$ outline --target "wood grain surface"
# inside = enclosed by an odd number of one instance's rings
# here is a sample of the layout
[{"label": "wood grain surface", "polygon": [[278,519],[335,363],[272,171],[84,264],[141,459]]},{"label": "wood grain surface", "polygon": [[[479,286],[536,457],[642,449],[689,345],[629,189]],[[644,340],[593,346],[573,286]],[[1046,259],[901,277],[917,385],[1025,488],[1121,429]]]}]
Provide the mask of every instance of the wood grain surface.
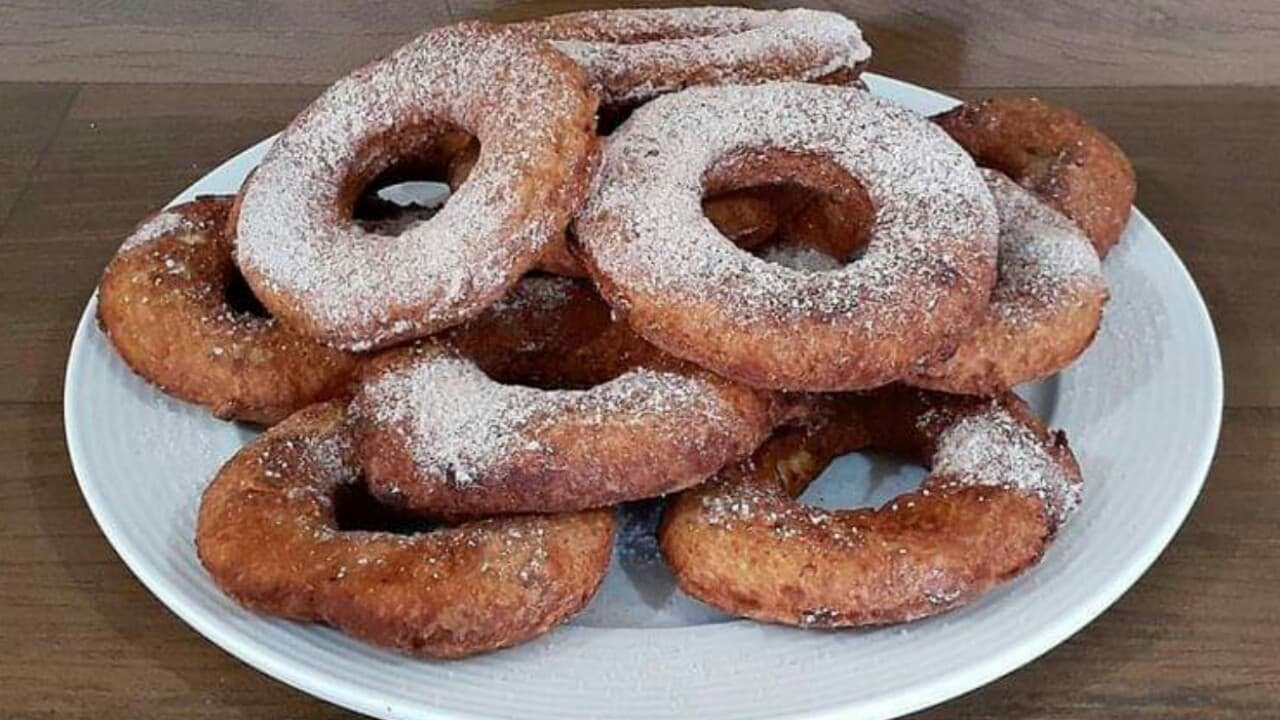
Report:
[{"label": "wood grain surface", "polygon": [[[95,526],[77,490],[64,447],[59,399],[66,353],[74,324],[109,255],[135,221],[225,158],[277,129],[319,89],[313,86],[0,84],[0,326],[7,330],[0,357],[0,446],[6,459],[0,476],[0,718],[329,718],[349,715],[271,680],[226,655],[176,619],[131,577]],[[1277,252],[1280,148],[1273,140],[1280,93],[1250,88],[1012,89],[998,92],[1035,93],[1077,108],[1110,132],[1133,156],[1141,181],[1139,203],[1164,230],[1190,268],[1211,308],[1224,350],[1228,403],[1220,448],[1204,494],[1173,544],[1140,583],[1100,619],[1046,657],[988,687],[918,716],[926,719],[1275,718],[1280,688],[1280,549],[1276,520],[1280,513],[1280,334],[1273,319],[1280,302],[1280,256]],[[956,93],[975,98],[993,91],[967,88]]]},{"label": "wood grain surface", "polygon": [[[422,26],[461,17],[512,18],[583,5],[535,0],[318,2],[0,1],[0,82],[0,104],[0,438],[0,684],[0,718],[188,719],[352,717],[242,665],[177,620],[131,576],[99,532],[79,495],[64,446],[60,399],[66,354],[74,326],[108,257],[136,221],[226,158],[280,128],[325,82],[389,48]],[[1270,0],[1087,3],[1073,0],[927,2],[810,2],[842,10],[864,21],[881,69],[967,97],[1031,92],[1076,108],[1115,137],[1135,161],[1140,181],[1139,204],[1167,235],[1194,276],[1210,307],[1224,354],[1227,406],[1219,449],[1203,495],[1170,548],[1136,586],[1096,622],[1040,660],[981,690],[916,716],[917,720],[1136,718],[1229,720],[1280,718],[1280,355],[1280,248],[1280,142],[1280,4]]]},{"label": "wood grain surface", "polygon": [[[1086,0],[812,0],[808,2],[742,2],[773,8],[798,4],[841,11],[862,23],[876,50],[872,68],[891,68],[896,77],[929,85],[1072,86],[1129,85],[1280,84],[1280,4],[1273,0],[1123,0],[1115,3]],[[0,80],[217,83],[327,82],[390,49],[428,25],[464,18],[507,19],[600,6],[674,4],[678,3],[567,2],[563,0],[384,0],[362,3],[333,0],[270,0],[209,3],[202,0],[133,0],[124,3],[89,0],[0,0]]]}]

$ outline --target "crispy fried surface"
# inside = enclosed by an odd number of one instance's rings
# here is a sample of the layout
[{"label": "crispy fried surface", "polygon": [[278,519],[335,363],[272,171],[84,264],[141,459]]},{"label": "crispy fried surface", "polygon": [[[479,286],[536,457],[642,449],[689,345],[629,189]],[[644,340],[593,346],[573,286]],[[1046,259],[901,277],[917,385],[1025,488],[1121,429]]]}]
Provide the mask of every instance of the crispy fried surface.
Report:
[{"label": "crispy fried surface", "polygon": [[[595,191],[573,224],[583,259],[602,294],[642,337],[670,352],[739,382],[761,388],[816,392],[866,389],[899,379],[920,361],[946,356],[985,310],[995,278],[996,215],[975,164],[937,128],[897,106],[856,90],[779,82],[761,86],[700,88],[658,98],[639,109],[610,138]],[[822,273],[766,266],[748,253],[739,253],[699,217],[693,199],[722,183],[730,187],[794,184],[865,200],[844,234],[857,247],[855,228],[871,228],[860,261]],[[860,222],[870,210],[873,222]],[[821,211],[810,221],[820,226]]]},{"label": "crispy fried surface", "polygon": [[[560,42],[557,47],[581,64],[602,97],[601,120],[609,126],[623,121],[629,111],[659,95],[694,86],[792,81],[847,85],[856,81],[870,53],[856,24],[841,15],[803,9],[775,12],[736,8],[685,8],[651,9],[621,8],[564,13],[520,22],[511,26],[519,32]],[[787,27],[785,39],[768,39],[773,32]]]},{"label": "crispy fried surface", "polygon": [[[238,195],[236,257],[252,289],[273,313],[300,331],[338,347],[363,350],[390,347],[461,323],[501,297],[535,262],[547,244],[561,234],[586,194],[599,151],[595,127],[596,99],[579,67],[547,44],[483,23],[462,23],[429,30],[383,59],[362,67],[333,85],[290,123]],[[352,209],[367,183],[398,164],[423,154],[450,157],[463,151],[469,136],[479,141],[479,157],[467,181],[439,214],[392,237],[371,236],[352,219]]]},{"label": "crispy fried surface", "polygon": [[1090,346],[1100,326],[1108,291],[1099,260],[1089,239],[1072,222],[998,171],[984,169],[1001,221],[997,282],[988,308],[969,335],[962,340],[950,357],[922,365],[904,380],[911,385],[949,392],[978,395],[995,395],[1023,383],[1045,378],[1067,366]]},{"label": "crispy fried surface", "polygon": [[[754,248],[771,239],[778,230],[782,219],[794,212],[797,200],[793,194],[787,194],[784,188],[759,187],[729,190],[709,195],[703,202],[705,215],[729,240],[746,249]],[[571,234],[567,231],[550,242],[539,257],[536,268],[544,272],[570,277],[587,277],[587,272],[572,250]],[[477,141],[465,147],[447,162],[446,181],[455,192],[468,178],[479,156],[479,145]]]},{"label": "crispy fried surface", "polygon": [[554,512],[594,507],[663,494],[701,482],[725,464],[754,450],[786,410],[778,395],[739,386],[662,353],[635,336],[583,282],[564,278],[526,278],[512,295],[471,322],[437,340],[382,356],[368,366],[352,407],[362,459],[372,492],[387,502],[416,511],[451,516],[514,512]]},{"label": "crispy fried surface", "polygon": [[[906,621],[942,612],[966,603],[1035,563],[1078,496],[1079,470],[1061,435],[1051,435],[1020,400],[1010,394],[993,401],[892,388],[863,396],[829,396],[815,400],[816,408],[808,425],[785,429],[766,442],[751,459],[730,467],[706,484],[680,494],[667,507],[659,535],[663,552],[686,592],[728,612],[760,620],[809,627],[844,627]],[[877,448],[900,453],[936,467],[918,490],[898,497],[878,509],[828,511],[801,505],[794,499],[832,459],[851,450]],[[941,440],[962,425],[993,413],[1002,419],[997,426],[1024,445],[978,448]],[[992,468],[1011,470],[1006,485],[975,481],[969,473],[990,472]],[[1042,472],[1055,483],[1039,485],[1018,473]],[[1035,452],[1044,464],[1035,466],[1017,453]]]},{"label": "crispy fried surface", "polygon": [[207,406],[217,417],[268,424],[278,421],[299,408],[343,394],[356,370],[357,356],[320,345],[267,317],[230,305],[229,290],[238,277],[232,259],[232,245],[223,228],[231,202],[230,196],[207,196],[160,213],[141,224],[143,229],[154,220],[174,219],[171,230],[120,251],[109,264],[100,283],[98,315],[102,329],[127,364],[141,376],[173,396]]},{"label": "crispy fried surface", "polygon": [[983,165],[1002,171],[1078,224],[1091,240],[1100,256],[1104,256],[1119,239],[1128,220],[1136,191],[1136,179],[1130,160],[1114,142],[1071,110],[1031,98],[996,98],[962,105],[932,118]]},{"label": "crispy fried surface", "polygon": [[341,403],[309,407],[269,430],[230,459],[206,490],[199,511],[196,541],[202,563],[224,591],[251,609],[296,620],[324,622],[365,641],[418,655],[460,657],[512,645],[544,633],[587,605],[607,571],[613,535],[614,513],[608,509],[573,514],[496,518],[406,535],[377,531],[340,529],[335,514],[335,495],[360,481]]}]

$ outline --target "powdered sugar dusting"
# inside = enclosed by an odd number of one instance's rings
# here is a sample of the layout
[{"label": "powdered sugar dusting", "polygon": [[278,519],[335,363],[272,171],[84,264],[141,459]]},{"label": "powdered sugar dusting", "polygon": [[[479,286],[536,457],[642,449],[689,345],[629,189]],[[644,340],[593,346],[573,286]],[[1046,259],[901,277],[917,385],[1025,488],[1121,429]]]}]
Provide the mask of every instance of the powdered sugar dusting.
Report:
[{"label": "powdered sugar dusting", "polygon": [[[346,347],[373,347],[452,323],[498,295],[521,261],[531,263],[537,251],[560,231],[557,202],[544,202],[560,188],[521,186],[521,179],[553,162],[567,126],[575,130],[586,99],[554,56],[533,42],[505,32],[463,24],[427,32],[389,56],[338,81],[297,118],[278,139],[243,192],[237,232],[237,257],[250,279],[289,296],[299,307],[271,308],[298,312]],[[353,222],[343,204],[349,182],[376,175],[395,159],[369,157],[362,147],[368,137],[409,136],[426,143],[443,129],[441,122],[471,129],[484,143],[475,172],[434,218],[409,225],[396,235],[373,233]],[[511,207],[523,207],[526,214],[513,219]]]},{"label": "powdered sugar dusting", "polygon": [[179,206],[158,212],[142,222],[121,245],[117,251],[122,253],[179,233],[186,234],[203,233],[213,228],[216,219],[205,216],[195,216],[182,210],[187,206]]},{"label": "powdered sugar dusting", "polygon": [[1081,497],[1080,484],[1047,449],[1046,442],[1006,410],[993,402],[989,410],[962,418],[944,429],[938,437],[933,467],[933,474],[953,477],[961,484],[1002,487],[1041,498],[1055,524],[1065,521],[1078,505]]},{"label": "powdered sugar dusting", "polygon": [[843,265],[839,260],[817,249],[797,243],[785,242],[770,244],[758,255],[766,261],[796,270],[811,272],[820,272],[838,269]]},{"label": "powdered sugar dusting", "polygon": [[1000,219],[998,279],[991,301],[991,312],[997,317],[1016,323],[1029,323],[1082,293],[1092,296],[1106,289],[1100,261],[1091,243],[1072,221],[1051,208],[999,171],[983,169],[983,174],[992,193]]},{"label": "powdered sugar dusting", "polygon": [[[855,89],[791,83],[700,88],[658,98],[638,110],[608,141],[598,187],[578,220],[577,237],[597,266],[626,295],[640,295],[655,303],[683,303],[716,300],[735,326],[754,326],[766,321],[841,318],[864,325],[869,334],[895,332],[905,322],[927,327],[939,304],[965,301],[963,289],[985,293],[995,264],[998,221],[991,195],[971,158],[938,128],[910,110]],[[717,231],[700,209],[705,171],[728,159],[763,148],[827,156],[863,183],[876,210],[868,246],[860,260],[833,272],[805,273],[766,262],[737,248]]]},{"label": "powdered sugar dusting", "polygon": [[521,29],[553,40],[554,45],[581,65],[597,87],[604,105],[636,103],[666,93],[696,85],[746,84],[770,81],[813,81],[843,70],[852,70],[869,59],[871,52],[855,22],[837,13],[801,9],[766,11],[728,7],[693,7],[665,9],[623,9],[567,14],[520,24]]},{"label": "powdered sugar dusting", "polygon": [[457,357],[440,356],[421,359],[391,370],[365,383],[358,412],[370,413],[375,423],[402,433],[422,474],[452,478],[459,487],[470,486],[499,471],[502,463],[513,459],[515,452],[541,452],[540,436],[545,423],[571,415],[587,423],[620,425],[645,423],[678,410],[696,412],[707,424],[727,423],[715,402],[713,389],[700,378],[639,368],[588,390],[545,390],[493,382],[474,363]]}]

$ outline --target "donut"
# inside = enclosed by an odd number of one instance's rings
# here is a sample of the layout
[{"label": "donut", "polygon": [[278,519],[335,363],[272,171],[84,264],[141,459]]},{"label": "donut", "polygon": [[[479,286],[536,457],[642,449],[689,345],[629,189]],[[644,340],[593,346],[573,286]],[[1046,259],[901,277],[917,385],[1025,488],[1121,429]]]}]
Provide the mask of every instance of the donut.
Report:
[{"label": "donut", "polygon": [[[912,621],[963,605],[1036,564],[1058,529],[1080,501],[1080,471],[1062,433],[1050,433],[1021,400],[1010,394],[984,399],[891,387],[867,395],[822,398],[807,424],[777,433],[748,460],[726,469],[710,482],[676,496],[668,505],[658,532],[661,549],[685,592],[726,612],[759,620],[803,627],[847,627]],[[846,452],[869,448],[886,450],[919,460],[932,469],[919,489],[899,496],[877,509],[829,510],[803,505],[795,499],[830,460]]]},{"label": "donut", "polygon": [[448,517],[578,510],[660,495],[700,483],[728,462],[751,453],[786,412],[786,403],[774,393],[748,389],[666,355],[636,338],[584,281],[552,276],[530,276],[509,297],[461,328],[408,349],[390,351],[371,362],[359,382],[351,410],[359,451],[371,493],[385,503],[415,512]]},{"label": "donut", "polygon": [[1032,98],[997,98],[964,104],[934,117],[934,121],[972,154],[979,164],[1001,171],[1038,196],[1051,207],[1074,221],[1091,241],[1101,257],[1117,243],[1127,223],[1136,191],[1136,179],[1131,162],[1115,143],[1073,111]]},{"label": "donut", "polygon": [[[770,85],[697,88],[658,98],[639,109],[607,141],[597,186],[573,225],[582,258],[605,298],[649,342],[733,380],[763,388],[816,391],[863,389],[901,378],[920,358],[944,353],[984,312],[995,278],[998,221],[991,195],[972,159],[931,122],[909,110],[856,89],[796,83]],[[705,189],[730,183],[742,186],[789,182],[820,191],[865,195],[874,211],[866,244],[858,261],[828,272],[805,272],[770,263],[737,248],[704,219],[699,201]]]},{"label": "donut", "polygon": [[138,375],[172,396],[208,407],[218,418],[265,424],[277,422],[301,407],[343,394],[356,371],[357,356],[315,343],[261,312],[234,265],[232,243],[225,229],[232,196],[204,196],[151,215],[127,238],[104,272],[99,288],[97,316],[100,327],[125,363]]},{"label": "donut", "polygon": [[[477,22],[432,29],[386,57],[339,80],[289,124],[239,193],[235,223],[237,260],[251,288],[271,312],[298,330],[338,348],[364,350],[392,345],[458,324],[494,302],[532,266],[549,241],[561,234],[585,193],[597,154],[594,127],[596,100],[577,66],[544,42]],[[393,236],[368,232],[352,219],[352,208],[368,182],[395,170],[398,163],[455,155],[470,134],[483,147],[468,180],[436,215]]]},{"label": "donut", "polygon": [[488,519],[405,534],[368,527],[345,528],[341,518],[349,495],[359,499],[360,473],[342,403],[326,403],[308,407],[266,431],[227,462],[204,492],[197,519],[196,542],[199,558],[219,588],[248,609],[297,621],[326,623],[360,640],[415,655],[455,658],[508,646],[533,638],[563,622],[590,602],[608,568],[615,522],[612,510]]},{"label": "donut", "polygon": [[1091,242],[1073,222],[998,171],[983,169],[1000,217],[998,277],[987,313],[949,358],[926,364],[907,377],[907,384],[954,393],[993,395],[1025,382],[1042,379],[1067,366],[1090,345],[1099,327],[1108,293],[1100,262]]},{"label": "donut", "polygon": [[[777,188],[745,188],[726,192],[705,199],[703,203],[704,213],[721,232],[739,247],[750,248],[759,246],[772,237],[778,228],[780,213],[795,201]],[[549,273],[571,277],[587,277],[587,272],[570,249],[571,242],[566,232],[549,243],[538,260],[536,269]],[[465,182],[478,156],[479,146],[475,145],[466,148],[450,160],[447,167],[446,179],[452,190],[456,190]]]},{"label": "donut", "polygon": [[691,7],[662,9],[619,9],[573,12],[512,24],[517,31],[548,40],[582,67],[601,97],[602,115],[606,123],[657,96],[695,86],[757,84],[784,80],[844,84],[855,81],[872,53],[855,22],[837,13],[800,9],[774,11],[727,7]]}]

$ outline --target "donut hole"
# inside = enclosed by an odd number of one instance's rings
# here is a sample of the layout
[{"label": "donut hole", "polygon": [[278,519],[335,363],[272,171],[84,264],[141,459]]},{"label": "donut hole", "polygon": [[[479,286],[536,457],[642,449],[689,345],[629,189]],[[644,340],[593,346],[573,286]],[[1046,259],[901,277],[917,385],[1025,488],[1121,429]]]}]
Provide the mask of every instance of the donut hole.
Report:
[{"label": "donut hole", "polygon": [[832,510],[878,508],[898,496],[918,489],[927,473],[926,468],[916,460],[899,454],[879,451],[865,450],[841,455],[833,459],[803,488],[792,488],[793,492],[798,489],[797,501],[806,505]]},{"label": "donut hole", "polygon": [[225,303],[234,313],[260,318],[270,318],[271,316],[269,312],[252,291],[244,277],[238,269],[233,268],[224,288],[223,297]]},{"label": "donut hole", "polygon": [[431,531],[441,527],[440,523],[410,514],[381,502],[370,493],[366,483],[360,481],[338,487],[333,497],[333,507],[335,522],[340,531],[384,532],[401,535],[410,535]]},{"label": "donut hole", "polygon": [[[874,205],[863,183],[830,159],[820,156],[777,149],[738,152],[713,165],[704,176],[703,210],[705,215],[732,243],[766,261],[806,272],[834,271],[858,259],[868,244],[875,217]],[[735,206],[726,204],[724,198],[756,198],[765,203],[772,229],[768,237],[746,236],[747,242],[734,234],[753,221],[746,204],[734,215]]]},{"label": "donut hole", "polygon": [[379,150],[392,158],[366,182],[359,183],[351,213],[354,222],[368,232],[385,235],[398,235],[414,225],[429,220],[445,206],[454,189],[464,181],[479,154],[479,141],[462,129],[451,127],[424,133],[424,137],[369,142],[375,146],[390,143],[401,147]]}]

